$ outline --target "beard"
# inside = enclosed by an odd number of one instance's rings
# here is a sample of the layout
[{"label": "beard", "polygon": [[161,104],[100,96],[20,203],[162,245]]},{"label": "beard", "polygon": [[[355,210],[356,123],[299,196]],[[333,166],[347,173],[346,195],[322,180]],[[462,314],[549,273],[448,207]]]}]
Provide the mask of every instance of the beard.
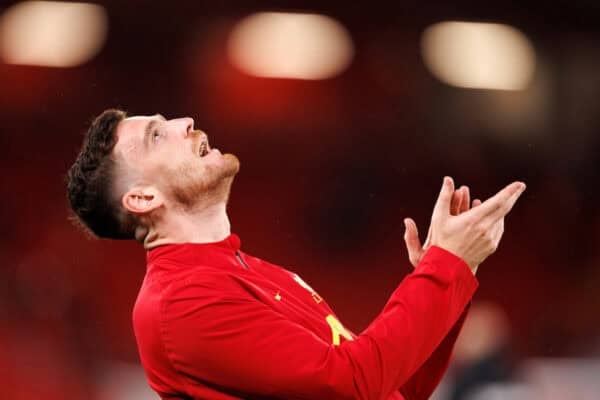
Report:
[{"label": "beard", "polygon": [[223,202],[227,203],[233,179],[239,170],[240,162],[234,154],[224,154],[222,162],[218,164],[210,164],[202,166],[198,166],[197,160],[193,159],[168,169],[166,172],[163,184],[167,196],[173,199],[174,203],[187,212],[200,210],[215,204]]}]

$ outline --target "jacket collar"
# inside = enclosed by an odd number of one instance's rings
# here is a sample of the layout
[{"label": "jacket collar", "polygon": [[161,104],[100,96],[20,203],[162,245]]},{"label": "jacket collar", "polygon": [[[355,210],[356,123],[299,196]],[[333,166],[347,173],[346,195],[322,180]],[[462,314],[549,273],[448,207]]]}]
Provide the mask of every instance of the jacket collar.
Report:
[{"label": "jacket collar", "polygon": [[231,234],[222,241],[205,243],[186,243],[162,245],[147,251],[146,256],[148,269],[155,264],[159,263],[164,264],[165,263],[179,265],[200,265],[205,264],[214,265],[219,263],[219,260],[226,260],[231,257],[235,257],[235,253],[240,249],[241,243],[240,238],[235,234]]}]

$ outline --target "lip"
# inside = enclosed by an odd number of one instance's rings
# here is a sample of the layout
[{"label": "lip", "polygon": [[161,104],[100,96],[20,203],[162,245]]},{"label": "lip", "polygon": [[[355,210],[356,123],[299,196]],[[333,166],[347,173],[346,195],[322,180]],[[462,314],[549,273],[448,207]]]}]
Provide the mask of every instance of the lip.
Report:
[{"label": "lip", "polygon": [[211,148],[208,139],[207,135],[205,133],[201,133],[199,141],[198,147],[195,153],[201,158],[205,157],[211,152]]}]

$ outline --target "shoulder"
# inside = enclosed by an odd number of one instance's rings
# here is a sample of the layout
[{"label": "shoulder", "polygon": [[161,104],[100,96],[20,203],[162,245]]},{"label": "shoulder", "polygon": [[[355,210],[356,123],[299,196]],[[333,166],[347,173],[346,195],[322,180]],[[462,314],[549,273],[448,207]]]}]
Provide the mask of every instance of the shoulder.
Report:
[{"label": "shoulder", "polygon": [[210,301],[221,298],[245,296],[244,289],[244,277],[235,275],[240,271],[235,271],[225,268],[206,265],[182,265],[166,262],[158,262],[151,265],[147,272],[140,289],[134,308],[134,314],[143,310],[157,312],[164,311],[165,308],[175,304],[192,300],[197,304],[203,301]]},{"label": "shoulder", "polygon": [[195,266],[194,268],[175,274],[178,276],[171,276],[167,283],[163,281],[163,286],[160,297],[161,308],[164,309],[183,304],[192,303],[196,306],[200,306],[204,304],[232,299],[240,299],[250,297],[246,289],[248,279],[242,271],[234,271],[223,268],[208,266]]}]

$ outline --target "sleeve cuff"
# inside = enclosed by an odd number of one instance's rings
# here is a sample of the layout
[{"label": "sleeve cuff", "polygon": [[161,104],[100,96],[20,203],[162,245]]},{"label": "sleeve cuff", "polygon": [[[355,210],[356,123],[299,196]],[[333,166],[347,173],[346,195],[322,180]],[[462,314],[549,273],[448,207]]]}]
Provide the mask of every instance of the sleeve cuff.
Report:
[{"label": "sleeve cuff", "polygon": [[478,285],[478,281],[471,271],[469,267],[463,259],[448,251],[438,246],[431,246],[427,251],[418,265],[414,272],[417,273],[433,273],[447,284],[457,280],[464,284],[466,290],[474,292]]}]

